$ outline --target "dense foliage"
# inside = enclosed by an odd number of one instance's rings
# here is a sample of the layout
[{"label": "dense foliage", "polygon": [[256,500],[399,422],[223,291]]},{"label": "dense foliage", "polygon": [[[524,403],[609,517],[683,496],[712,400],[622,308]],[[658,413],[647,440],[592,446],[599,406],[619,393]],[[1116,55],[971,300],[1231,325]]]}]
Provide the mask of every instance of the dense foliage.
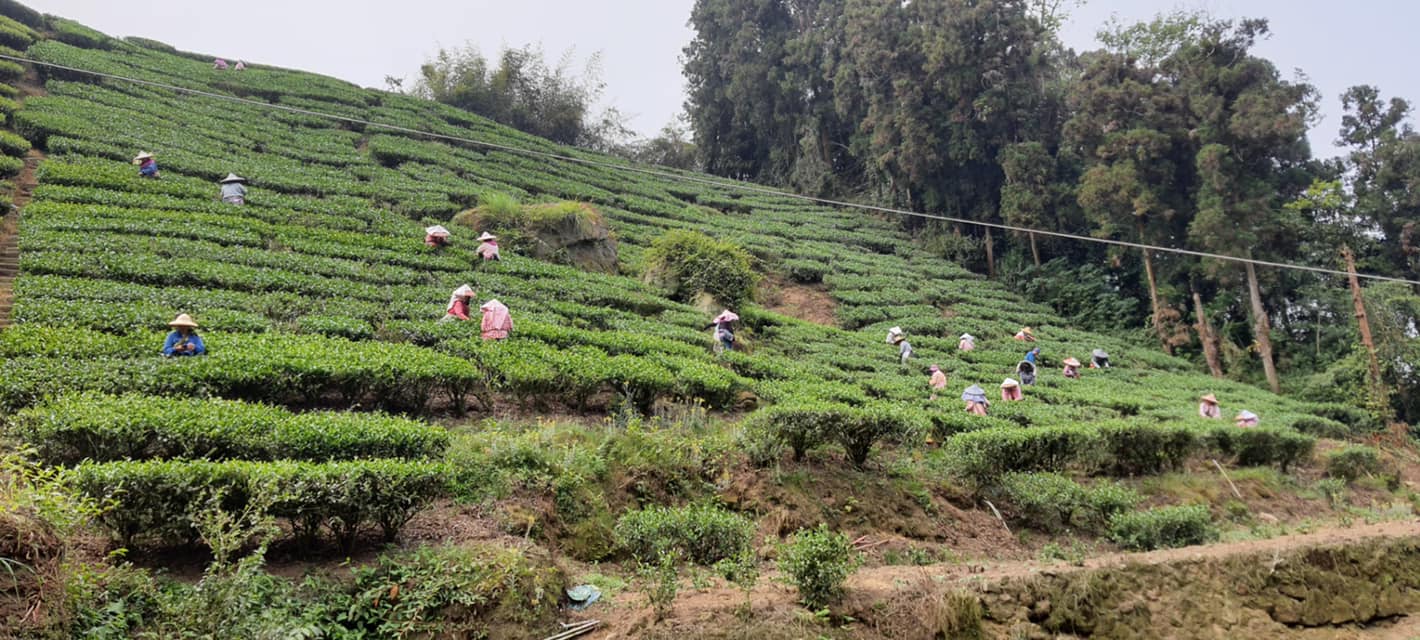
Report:
[{"label": "dense foliage", "polygon": [[[1362,85],[1346,91],[1340,140],[1352,150],[1344,162],[1313,161],[1305,137],[1317,109],[1317,91],[1302,79],[1290,80],[1255,50],[1270,31],[1266,20],[1218,21],[1202,13],[1177,12],[1136,24],[1113,22],[1098,34],[1101,49],[1074,54],[1058,42],[1061,3],[938,0],[891,3],[838,0],[698,0],[690,16],[695,38],[685,51],[689,119],[703,167],[711,173],[977,221],[1341,269],[1340,250],[1353,249],[1363,271],[1415,279],[1420,267],[1414,234],[1418,136],[1409,123],[1411,104]],[[1359,336],[1346,297],[1336,295],[1337,278],[1062,240],[1031,233],[1001,233],[973,225],[939,225],[927,230],[928,247],[1015,284],[1075,322],[1097,329],[1147,328],[1164,350],[1193,356],[1219,376],[1269,383],[1274,389],[1350,356]],[[1383,374],[1389,396],[1377,403],[1375,384],[1363,377],[1342,402],[1415,421],[1411,368],[1389,363],[1411,362],[1417,338],[1411,330],[1389,341]],[[1415,325],[1414,304],[1406,303],[1406,326]],[[910,229],[922,220],[903,218]]]},{"label": "dense foliage", "polygon": [[561,143],[591,147],[606,147],[625,135],[618,113],[611,110],[598,114],[593,111],[602,93],[603,85],[599,77],[599,55],[592,56],[579,77],[570,70],[570,50],[555,67],[548,64],[540,46],[526,45],[519,48],[504,46],[493,62],[472,44],[459,49],[440,49],[433,59],[421,66],[419,76],[412,90],[413,94],[464,109],[531,134]]},{"label": "dense foliage", "polygon": [[[212,518],[252,519],[284,546],[355,548],[410,536],[404,525],[432,500],[484,501],[495,526],[588,562],[629,556],[654,565],[653,591],[674,594],[679,559],[712,564],[751,584],[754,539],[824,522],[856,527],[869,510],[851,501],[858,489],[905,497],[897,511],[929,510],[945,525],[944,495],[1005,493],[1005,514],[1048,530],[1057,521],[1096,532],[1139,500],[1112,480],[1185,468],[1205,455],[1226,464],[1291,466],[1308,462],[1318,436],[1363,436],[1383,426],[1376,416],[1350,404],[1304,402],[1205,374],[1122,333],[1094,334],[1059,316],[1078,308],[1098,327],[1129,305],[1100,304],[1106,293],[1138,284],[1103,268],[1070,267],[1052,283],[1023,292],[979,276],[884,219],[775,194],[565,160],[621,161],[541,140],[448,105],[257,64],[237,73],[214,71],[208,58],[142,39],[118,40],[70,29],[70,42],[38,38],[26,52],[39,60],[246,98],[242,103],[49,68],[40,72],[46,95],[25,97],[12,118],[20,140],[0,137],[7,152],[44,151],[22,225],[12,327],[0,333],[0,408],[8,415],[5,434],[102,512],[99,525],[138,554],[199,542],[222,555]],[[529,600],[525,613],[545,619],[560,577],[499,554],[434,552],[377,566],[314,601],[255,570],[221,573],[198,589],[133,587],[131,607],[159,633],[179,628],[178,616],[220,606],[268,615],[278,636],[339,619],[371,635],[474,608],[470,633],[486,633],[487,598]],[[471,209],[492,218],[575,219],[592,208],[616,237],[625,278],[535,260],[513,233],[500,262],[476,261],[470,232],[455,225],[451,247],[424,247],[423,229]],[[1001,132],[1023,117],[1017,112],[977,123],[933,122],[964,138],[960,166],[992,185],[990,158],[1006,158],[1000,188],[1013,216],[1048,216],[1052,148],[1010,145]],[[811,605],[829,602],[857,555],[832,527],[807,531],[779,555]],[[1043,346],[1040,377],[1019,402],[995,402],[986,417],[966,413],[956,394],[973,383],[992,389],[1015,370],[1026,347],[1011,335],[1032,325]],[[482,340],[478,322],[440,322],[450,290],[464,283],[510,306],[516,328],[506,340]],[[809,487],[830,474],[854,488],[831,507],[823,496],[758,533],[780,496],[760,497],[737,480]],[[813,295],[813,323],[755,305],[751,284],[760,275],[767,290],[795,281]],[[700,291],[736,304],[741,342],[718,356],[706,326],[715,311],[688,304]],[[1406,292],[1372,289],[1384,296],[1390,371],[1407,376]],[[177,313],[193,314],[209,351],[202,357],[161,358],[165,324]],[[1215,392],[1229,413],[1246,408],[1263,416],[1263,427],[1247,430],[1196,417],[1196,398]],[[246,206],[218,202],[215,181],[230,171],[251,177]],[[1115,367],[1065,379],[1058,364],[1108,349]],[[906,329],[916,352],[904,367],[882,336],[892,325]],[[163,177],[140,179],[129,160],[138,148],[157,153]],[[568,424],[508,425],[506,415],[578,415]],[[263,108],[262,101],[370,121],[367,125]],[[379,123],[492,143],[502,149],[380,129]],[[948,390],[932,401],[926,365],[949,374]],[[934,24],[959,39],[976,13]],[[193,628],[222,628],[222,613],[208,611]],[[990,88],[982,99],[1015,101],[1018,90]],[[393,602],[385,580],[418,592]],[[977,335],[976,350],[959,351],[956,335]],[[645,283],[673,270],[678,279],[663,289]],[[1331,378],[1350,385],[1356,370],[1349,362]],[[941,184],[937,199],[974,187]],[[1074,292],[1095,301],[1062,308]],[[931,116],[960,118],[959,104]],[[301,604],[334,601],[339,612]],[[965,78],[941,68],[946,85]]]}]

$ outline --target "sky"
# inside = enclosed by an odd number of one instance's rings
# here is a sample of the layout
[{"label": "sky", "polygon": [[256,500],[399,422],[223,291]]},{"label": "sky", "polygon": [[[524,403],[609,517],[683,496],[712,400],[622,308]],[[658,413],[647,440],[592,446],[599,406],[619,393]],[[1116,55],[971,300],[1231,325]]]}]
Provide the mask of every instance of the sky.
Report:
[{"label": "sky", "polygon": [[[29,5],[43,12],[69,17],[114,36],[136,35],[162,41],[182,49],[321,73],[367,86],[383,88],[385,76],[410,77],[437,48],[472,44],[492,56],[503,45],[541,44],[552,61],[570,49],[579,62],[600,51],[605,103],[628,115],[631,129],[651,136],[682,111],[685,85],[680,66],[681,51],[694,35],[686,23],[694,0],[519,0],[401,0],[395,3],[353,0],[28,0]],[[1196,0],[1089,0],[1074,9],[1061,35],[1067,46],[1082,51],[1098,48],[1093,35],[1112,15],[1131,22],[1178,8],[1203,9],[1219,18],[1266,17],[1274,34],[1255,49],[1289,77],[1300,68],[1323,95],[1322,119],[1311,132],[1313,154],[1324,157],[1339,154],[1334,144],[1342,111],[1338,95],[1354,84],[1376,84],[1385,96],[1397,95],[1420,104],[1420,77],[1408,68],[1420,55],[1420,40],[1412,38],[1413,25],[1420,21],[1420,3],[1413,0]]]}]

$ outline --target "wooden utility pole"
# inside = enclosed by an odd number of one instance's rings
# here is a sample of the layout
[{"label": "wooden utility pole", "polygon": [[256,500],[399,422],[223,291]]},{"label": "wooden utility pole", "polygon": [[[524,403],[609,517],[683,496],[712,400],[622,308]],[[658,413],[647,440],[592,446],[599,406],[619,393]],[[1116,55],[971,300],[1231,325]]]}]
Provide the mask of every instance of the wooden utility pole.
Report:
[{"label": "wooden utility pole", "polygon": [[1217,341],[1203,306],[1200,295],[1197,290],[1193,290],[1192,295],[1197,321],[1196,329],[1201,341],[1206,361],[1212,376],[1216,378],[1223,378],[1223,372],[1219,355]]},{"label": "wooden utility pole", "polygon": [[1378,360],[1377,354],[1370,327],[1361,289],[1355,266],[1354,255],[1348,245],[1341,250],[1346,263],[1349,283],[1362,342],[1367,351],[1372,392],[1375,398],[1380,399],[1385,397]]},{"label": "wooden utility pole", "polygon": [[1250,261],[1245,263],[1250,299],[1255,322],[1254,330],[1259,352],[1270,388],[1275,393],[1280,393],[1280,382],[1273,357],[1273,353],[1270,338],[1270,321],[1263,305],[1261,295],[1254,264]]},{"label": "wooden utility pole", "polygon": [[1041,260],[1037,244],[1036,235],[1032,232],[1028,233],[1030,247],[1034,263],[1034,264],[1038,269],[1041,265]]}]

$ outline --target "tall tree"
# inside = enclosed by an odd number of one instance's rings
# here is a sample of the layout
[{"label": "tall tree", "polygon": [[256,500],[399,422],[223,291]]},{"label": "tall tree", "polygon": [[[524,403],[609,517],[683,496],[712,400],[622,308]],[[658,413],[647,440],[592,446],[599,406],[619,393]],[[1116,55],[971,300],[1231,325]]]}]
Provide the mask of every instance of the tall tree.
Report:
[{"label": "tall tree", "polygon": [[[1131,240],[1146,244],[1172,246],[1183,236],[1188,220],[1187,190],[1191,176],[1186,118],[1181,96],[1161,78],[1157,67],[1147,66],[1127,53],[1099,53],[1091,56],[1081,77],[1077,80],[1070,95],[1072,118],[1065,124],[1065,138],[1091,163],[1079,182],[1078,199],[1097,237]],[[1175,329],[1178,313],[1168,306],[1160,292],[1155,256],[1143,249],[1141,256],[1150,302],[1152,327],[1165,351],[1170,353],[1180,340]]]},{"label": "tall tree", "polygon": [[697,34],[683,52],[688,94],[686,109],[705,171],[722,176],[783,185],[791,174],[797,152],[797,134],[804,112],[802,88],[792,80],[804,73],[789,66],[789,46],[797,37],[796,20],[786,0],[696,0],[689,23]]},{"label": "tall tree", "polygon": [[981,220],[995,220],[1004,177],[997,159],[1002,149],[1012,143],[1038,139],[1055,126],[1037,118],[1045,97],[1038,85],[1040,52],[1049,35],[1027,12],[1027,4],[1019,0],[918,0],[908,3],[889,0],[846,0],[842,33],[847,46],[833,84],[840,113],[861,114],[852,146],[893,201],[916,208]]},{"label": "tall tree", "polygon": [[[1238,23],[1219,21],[1205,25],[1202,37],[1181,47],[1162,63],[1162,68],[1181,91],[1191,115],[1190,135],[1200,145],[1195,156],[1198,181],[1194,195],[1197,211],[1188,228],[1193,245],[1209,251],[1247,258],[1292,256],[1297,246],[1295,217],[1281,206],[1306,187],[1309,179],[1304,166],[1310,155],[1305,136],[1308,124],[1315,111],[1315,89],[1304,83],[1283,81],[1272,63],[1249,53],[1258,38],[1268,34],[1266,21],[1246,19]],[[1252,262],[1244,266],[1257,348],[1270,387],[1281,392],[1271,341],[1271,323],[1264,305],[1260,281]]]},{"label": "tall tree", "polygon": [[1365,85],[1350,88],[1341,96],[1346,113],[1343,117],[1339,141],[1352,149],[1347,159],[1351,190],[1355,195],[1356,222],[1377,242],[1355,247],[1362,263],[1369,269],[1413,279],[1420,277],[1420,137],[1406,121],[1411,112],[1410,104],[1400,98],[1382,99],[1379,90]]},{"label": "tall tree", "polygon": [[[1051,220],[1054,192],[1051,184],[1056,174],[1055,162],[1042,143],[1033,141],[1011,145],[1003,149],[999,159],[1006,180],[1002,188],[1000,208],[1003,219],[1010,225],[1035,229],[1046,229],[1055,227]],[[1026,233],[1034,265],[1039,268],[1042,263],[1035,233]]]},{"label": "tall tree", "polygon": [[[526,132],[565,144],[604,149],[628,134],[621,116],[614,108],[595,113],[594,108],[604,89],[599,70],[599,53],[590,57],[580,75],[572,71],[570,49],[555,66],[549,66],[540,47],[526,45],[520,48],[504,47],[494,65],[477,47],[469,45],[459,49],[442,49],[420,68],[420,76],[410,93],[470,111]],[[390,82],[393,88],[403,83]]]}]

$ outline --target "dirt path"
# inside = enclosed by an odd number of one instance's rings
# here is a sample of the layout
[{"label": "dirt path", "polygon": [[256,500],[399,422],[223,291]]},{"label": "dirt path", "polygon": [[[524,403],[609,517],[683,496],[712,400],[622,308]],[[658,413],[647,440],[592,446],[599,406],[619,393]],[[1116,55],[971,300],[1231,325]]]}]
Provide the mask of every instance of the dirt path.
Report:
[{"label": "dirt path", "polygon": [[24,166],[15,180],[15,188],[12,198],[13,204],[0,223],[0,330],[9,325],[13,303],[12,285],[19,271],[18,227],[21,209],[31,201],[33,190],[37,184],[36,173],[38,165],[44,156],[41,152],[32,149],[26,156]]},{"label": "dirt path", "polygon": [[[905,606],[912,599],[927,600],[957,587],[990,590],[994,585],[1013,580],[1067,575],[1115,567],[1170,567],[1216,560],[1263,557],[1274,571],[1287,568],[1301,550],[1347,547],[1380,541],[1420,540],[1420,522],[1410,520],[1322,530],[1306,534],[1135,554],[1116,553],[1088,559],[1080,567],[1064,563],[1045,564],[1032,561],[876,567],[858,571],[848,581],[846,598],[837,610],[862,620],[875,611]],[[602,640],[648,637],[687,640],[698,638],[782,638],[813,637],[882,638],[881,634],[861,625],[844,633],[824,633],[830,628],[806,622],[794,590],[770,574],[762,577],[752,595],[753,615],[744,618],[735,614],[745,601],[743,593],[727,588],[692,590],[683,587],[670,616],[657,624],[633,588],[601,610],[591,609],[586,617],[600,619],[608,626],[586,637]],[[1392,618],[1369,625],[1295,629],[1294,637],[1318,640],[1409,640],[1420,637],[1420,612],[1416,616]],[[1170,637],[1182,630],[1161,631],[1157,637]]]}]

